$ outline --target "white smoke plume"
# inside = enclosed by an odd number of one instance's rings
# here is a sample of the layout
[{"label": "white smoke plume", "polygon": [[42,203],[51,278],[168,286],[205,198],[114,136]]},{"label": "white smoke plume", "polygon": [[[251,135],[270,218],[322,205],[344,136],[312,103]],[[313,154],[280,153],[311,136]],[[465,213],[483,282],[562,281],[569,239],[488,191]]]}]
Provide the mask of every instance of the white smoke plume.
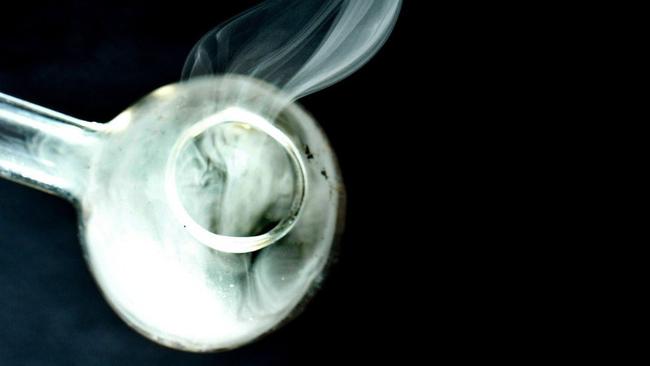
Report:
[{"label": "white smoke plume", "polygon": [[209,74],[242,74],[266,81],[282,90],[286,94],[296,99],[315,92],[333,84],[350,75],[372,58],[385,42],[392,31],[401,7],[401,0],[269,0],[235,17],[209,32],[196,44],[186,62],[183,72],[183,79]]}]

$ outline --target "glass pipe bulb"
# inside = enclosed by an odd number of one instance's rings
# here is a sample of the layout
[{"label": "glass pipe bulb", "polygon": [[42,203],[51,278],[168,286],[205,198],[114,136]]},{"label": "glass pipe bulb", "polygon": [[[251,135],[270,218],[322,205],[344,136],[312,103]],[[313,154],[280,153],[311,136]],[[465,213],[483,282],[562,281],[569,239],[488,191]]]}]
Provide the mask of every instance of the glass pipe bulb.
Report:
[{"label": "glass pipe bulb", "polygon": [[152,340],[171,347],[193,351],[210,351],[236,348],[278,327],[299,309],[319,285],[343,222],[344,189],[334,154],[318,125],[302,108],[272,86],[250,77],[228,75],[219,77],[202,77],[158,89],[106,124],[82,121],[0,94],[0,176],[67,198],[78,208],[80,220],[80,240],[92,273],[107,301],[129,325]]}]

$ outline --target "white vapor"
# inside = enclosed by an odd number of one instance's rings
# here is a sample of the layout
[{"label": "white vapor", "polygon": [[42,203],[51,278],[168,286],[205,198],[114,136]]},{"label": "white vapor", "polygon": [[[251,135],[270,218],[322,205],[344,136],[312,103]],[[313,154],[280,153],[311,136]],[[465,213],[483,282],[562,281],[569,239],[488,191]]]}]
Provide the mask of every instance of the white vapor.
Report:
[{"label": "white vapor", "polygon": [[183,79],[209,74],[239,74],[249,76],[269,82],[291,97],[296,99],[327,87],[350,75],[372,58],[385,42],[392,30],[401,7],[401,0],[269,0],[235,17],[209,32],[196,44],[186,62],[183,72]]}]

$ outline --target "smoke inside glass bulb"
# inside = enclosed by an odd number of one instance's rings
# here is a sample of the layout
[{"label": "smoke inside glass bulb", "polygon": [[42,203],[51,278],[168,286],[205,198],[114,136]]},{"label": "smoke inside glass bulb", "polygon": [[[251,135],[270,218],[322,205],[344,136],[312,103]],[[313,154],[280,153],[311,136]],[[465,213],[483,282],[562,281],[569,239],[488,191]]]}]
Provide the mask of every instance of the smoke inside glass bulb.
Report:
[{"label": "smoke inside glass bulb", "polygon": [[288,216],[294,196],[295,177],[290,158],[283,147],[265,133],[244,122],[233,122],[215,125],[194,138],[180,153],[177,163],[176,186],[179,198],[190,216],[203,227],[216,234],[240,237],[260,235],[271,230],[284,218]]}]

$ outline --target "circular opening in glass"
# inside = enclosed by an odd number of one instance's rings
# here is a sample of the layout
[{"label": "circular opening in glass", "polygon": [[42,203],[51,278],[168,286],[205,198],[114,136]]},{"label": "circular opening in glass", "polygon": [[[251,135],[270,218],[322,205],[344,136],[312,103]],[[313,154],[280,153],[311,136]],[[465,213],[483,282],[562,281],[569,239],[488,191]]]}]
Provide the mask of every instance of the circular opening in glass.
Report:
[{"label": "circular opening in glass", "polygon": [[289,232],[298,218],[305,194],[305,170],[298,151],[288,137],[271,123],[258,115],[238,108],[231,108],[212,116],[190,127],[181,137],[175,146],[169,161],[166,181],[168,195],[174,212],[186,230],[206,245],[221,251],[238,253],[254,251],[274,243]]}]

